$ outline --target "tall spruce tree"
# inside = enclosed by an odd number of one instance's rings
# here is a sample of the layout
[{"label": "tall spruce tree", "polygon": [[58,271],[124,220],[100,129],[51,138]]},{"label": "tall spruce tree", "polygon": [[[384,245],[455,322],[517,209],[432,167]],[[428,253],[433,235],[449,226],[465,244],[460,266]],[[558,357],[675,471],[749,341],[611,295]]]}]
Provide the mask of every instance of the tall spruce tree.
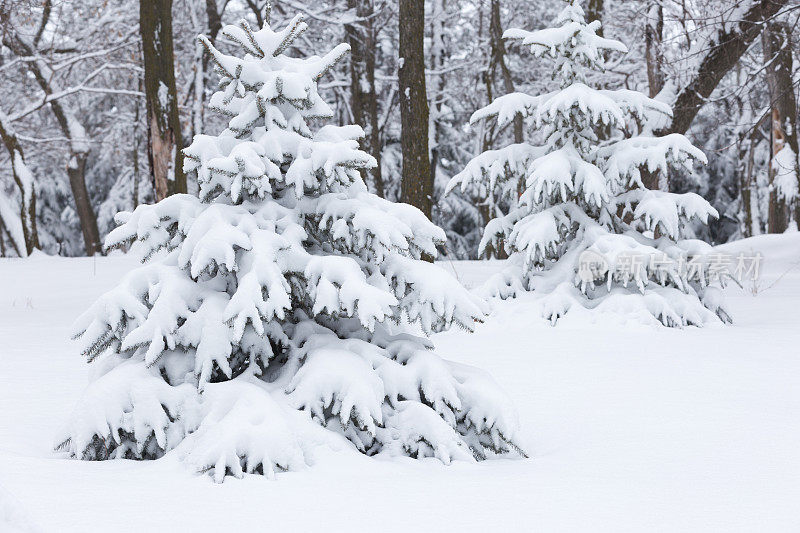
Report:
[{"label": "tall spruce tree", "polygon": [[454,324],[469,329],[486,314],[485,302],[469,293],[440,267],[419,260],[424,253],[432,257],[445,234],[413,206],[392,203],[368,192],[358,170],[375,165],[375,159],[359,149],[360,126],[324,126],[312,131],[311,120],[332,117],[332,110],[317,93],[317,82],[349,49],[341,44],[323,57],[293,58],[283,53],[307,27],[299,15],[285,29],[252,31],[246,22],[223,28],[223,34],[241,48],[242,56],[226,55],[201,36],[222,80],[209,105],[230,118],[220,135],[197,135],[185,151],[187,171],[197,170],[200,197],[178,194],[118,216],[119,227],[108,236],[107,247],[133,244],[147,261],[96,302],[75,324],[86,357],[100,368],[65,428],[59,447],[82,459],[157,458],[174,448],[195,469],[212,472],[216,481],[250,472],[267,474],[302,467],[313,444],[343,437],[362,453],[472,460],[520,451],[513,442],[518,422],[507,398],[484,372],[440,360],[427,340],[404,333],[400,322],[409,319],[427,333],[443,330]]},{"label": "tall spruce tree", "polygon": [[[706,162],[705,155],[681,134],[652,137],[650,126],[672,116],[669,106],[631,90],[598,90],[587,85],[587,73],[604,71],[604,54],[627,51],[623,43],[598,36],[600,21],[586,22],[582,8],[570,0],[557,17],[556,27],[535,31],[511,29],[504,32],[504,39],[520,39],[535,55],[552,57],[558,90],[534,97],[520,92],[502,96],[471,116],[472,123],[493,117],[502,127],[521,115],[541,138],[542,144],[519,143],[478,155],[448,184],[448,191],[456,187],[487,199],[494,211],[480,244],[480,252],[503,246],[510,255],[511,266],[487,284],[490,294],[506,298],[526,289],[548,294],[542,302],[542,315],[553,323],[573,306],[620,308],[645,311],[667,326],[700,325],[709,320],[729,320],[717,288],[708,286],[715,276],[708,243],[682,238],[692,218],[704,223],[718,212],[697,194],[677,194],[645,188],[643,176],[667,173],[670,165],[691,170],[692,159]],[[506,202],[513,208],[502,214],[497,206]]]}]

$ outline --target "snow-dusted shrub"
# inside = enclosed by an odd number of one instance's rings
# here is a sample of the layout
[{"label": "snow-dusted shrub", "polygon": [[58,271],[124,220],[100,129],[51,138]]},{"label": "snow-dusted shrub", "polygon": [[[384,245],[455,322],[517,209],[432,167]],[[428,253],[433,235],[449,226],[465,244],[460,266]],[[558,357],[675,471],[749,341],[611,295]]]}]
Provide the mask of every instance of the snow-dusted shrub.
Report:
[{"label": "snow-dusted shrub", "polygon": [[700,325],[710,320],[729,320],[717,288],[707,286],[715,277],[708,257],[712,248],[702,241],[682,239],[691,219],[704,223],[718,212],[698,194],[677,194],[646,188],[642,181],[643,172],[667,174],[670,166],[681,166],[691,170],[692,160],[707,161],[703,153],[680,134],[652,137],[647,125],[671,114],[669,106],[632,90],[599,90],[586,85],[587,71],[604,71],[604,54],[627,51],[623,43],[598,36],[599,20],[586,24],[583,9],[571,0],[557,17],[556,27],[531,32],[518,29],[506,30],[505,39],[520,39],[537,56],[550,56],[554,61],[554,78],[560,82],[559,90],[536,96],[516,92],[502,96],[471,116],[471,123],[494,117],[501,127],[520,114],[544,141],[539,145],[523,143],[481,153],[450,181],[448,191],[457,187],[492,200],[503,198],[513,207],[505,214],[495,207],[480,244],[480,253],[505,248],[511,266],[493,278],[486,287],[490,295],[506,298],[528,289],[544,293],[543,316],[554,322],[574,305],[594,308],[606,305],[624,309],[644,310],[667,326]]},{"label": "snow-dusted shrub", "polygon": [[323,57],[294,58],[283,53],[306,26],[298,15],[285,29],[252,31],[246,22],[223,28],[223,35],[243,48],[243,58],[222,53],[201,37],[221,76],[220,90],[211,97],[211,108],[230,116],[227,128],[218,135],[197,135],[186,150],[186,171],[197,171],[200,197],[177,195],[117,216],[119,227],[108,235],[107,248],[132,244],[147,264],[129,273],[119,286],[103,295],[75,324],[86,357],[100,367],[64,431],[59,447],[82,459],[157,458],[173,449],[198,471],[212,471],[216,480],[253,471],[267,475],[302,467],[320,432],[345,438],[362,453],[472,460],[520,452],[514,441],[518,420],[507,398],[486,373],[445,361],[433,353],[430,341],[403,332],[399,322],[414,321],[426,334],[457,326],[470,329],[486,315],[486,302],[468,292],[442,269],[419,258],[434,255],[445,234],[413,206],[392,203],[369,193],[358,172],[375,164],[374,158],[359,149],[360,126],[325,126],[313,131],[308,120],[332,117],[332,111],[317,93],[317,80],[349,50],[341,44]]}]

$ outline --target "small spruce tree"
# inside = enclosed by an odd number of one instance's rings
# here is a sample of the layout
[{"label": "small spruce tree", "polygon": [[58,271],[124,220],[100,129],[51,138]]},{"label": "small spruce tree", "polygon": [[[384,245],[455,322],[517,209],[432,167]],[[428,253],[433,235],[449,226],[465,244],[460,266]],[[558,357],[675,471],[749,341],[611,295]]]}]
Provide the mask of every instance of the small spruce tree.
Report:
[{"label": "small spruce tree", "polygon": [[[587,73],[604,71],[604,54],[627,51],[623,43],[596,35],[601,22],[586,23],[582,7],[570,0],[556,19],[557,27],[532,32],[511,28],[504,33],[504,39],[520,39],[537,57],[548,56],[554,60],[554,77],[559,83],[558,90],[537,96],[514,92],[500,97],[471,116],[472,123],[493,117],[502,127],[521,114],[543,139],[541,145],[522,143],[484,152],[470,161],[464,170],[452,178],[447,191],[457,187],[487,199],[493,212],[479,247],[482,254],[503,248],[510,256],[510,266],[487,283],[488,294],[505,298],[530,289],[546,295],[542,301],[542,315],[553,323],[573,306],[644,311],[667,326],[700,325],[710,320],[729,320],[718,288],[708,286],[714,277],[709,258],[711,247],[702,241],[684,238],[691,218],[706,224],[709,216],[718,217],[714,208],[697,194],[678,194],[645,188],[642,179],[644,173],[667,175],[669,165],[691,169],[692,159],[705,162],[704,154],[679,133],[656,138],[649,134],[652,123],[671,115],[670,107],[635,91],[595,89],[587,85]],[[504,215],[497,206],[512,206]]]},{"label": "small spruce tree", "polygon": [[252,30],[246,22],[223,28],[223,34],[242,49],[242,58],[223,53],[201,37],[222,79],[209,107],[229,117],[227,128],[218,135],[197,135],[186,151],[185,171],[196,171],[200,197],[180,194],[117,216],[120,226],[107,237],[107,248],[132,244],[147,261],[96,302],[75,324],[86,357],[100,367],[59,440],[60,448],[81,459],[156,459],[174,448],[187,463],[221,481],[225,475],[295,469],[306,465],[311,447],[328,439],[346,439],[362,453],[473,460],[520,451],[513,441],[518,422],[508,399],[486,373],[439,359],[428,340],[405,333],[395,323],[411,320],[428,334],[456,325],[469,330],[486,315],[486,302],[468,292],[442,269],[419,258],[434,255],[445,234],[413,206],[392,203],[369,193],[358,171],[375,165],[375,159],[359,149],[360,127],[326,125],[312,131],[312,120],[332,117],[332,110],[318,95],[317,82],[349,49],[341,44],[323,57],[294,58],[283,53],[306,27],[299,15],[282,31]]}]

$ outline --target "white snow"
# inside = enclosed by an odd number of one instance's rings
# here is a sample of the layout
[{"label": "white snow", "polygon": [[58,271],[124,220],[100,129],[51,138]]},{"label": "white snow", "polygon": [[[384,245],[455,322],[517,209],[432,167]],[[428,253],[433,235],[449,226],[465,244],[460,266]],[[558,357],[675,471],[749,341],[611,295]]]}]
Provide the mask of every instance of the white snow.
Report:
[{"label": "white snow", "polygon": [[38,533],[41,531],[31,519],[18,501],[0,484],[0,529],[5,533]]},{"label": "white snow", "polygon": [[0,192],[0,220],[3,224],[5,229],[11,237],[17,250],[24,254],[26,251],[23,228],[19,214],[18,208],[12,198],[4,192]]},{"label": "white snow", "polygon": [[774,183],[778,193],[778,197],[790,202],[800,194],[798,190],[797,170],[798,166],[798,160],[797,155],[792,151],[791,147],[787,144],[775,155],[772,164],[773,169],[775,173]]},{"label": "white snow", "polygon": [[[522,442],[531,459],[442,463],[434,459],[371,459],[356,453],[342,438],[338,451],[325,447],[312,456],[312,465],[297,472],[278,473],[275,480],[254,474],[216,484],[207,476],[194,475],[178,460],[179,448],[159,461],[77,461],[52,452],[53,440],[85,388],[90,370],[68,338],[72,321],[137,262],[127,257],[64,259],[35,254],[27,259],[0,259],[0,531],[117,532],[154,531],[169,525],[171,531],[250,531],[267,528],[279,531],[352,531],[355,524],[379,525],[382,531],[797,531],[800,526],[800,386],[800,359],[797,302],[800,297],[800,233],[754,237],[718,248],[722,253],[761,252],[765,257],[760,281],[726,289],[735,324],[678,329],[638,324],[619,315],[572,311],[552,327],[539,317],[537,296],[529,292],[514,300],[495,301],[492,316],[472,334],[456,330],[432,336],[440,356],[485,369],[508,391],[520,414]],[[439,264],[472,288],[502,269],[503,261],[445,262]],[[243,413],[253,425],[262,418]]]}]

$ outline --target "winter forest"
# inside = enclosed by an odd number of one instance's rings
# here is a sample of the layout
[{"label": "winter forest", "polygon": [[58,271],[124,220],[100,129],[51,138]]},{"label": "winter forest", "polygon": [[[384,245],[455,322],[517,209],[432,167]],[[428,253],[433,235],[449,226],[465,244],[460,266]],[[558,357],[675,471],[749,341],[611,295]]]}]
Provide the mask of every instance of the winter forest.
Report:
[{"label": "winter forest", "polygon": [[[230,38],[219,31],[243,18],[257,28],[265,24],[267,1],[202,0],[141,2],[5,0],[2,4],[2,150],[0,222],[0,256],[21,256],[38,248],[49,254],[68,256],[99,254],[116,212],[159,200],[173,192],[197,191],[197,172],[183,170],[183,153],[195,134],[217,126],[222,118],[208,109],[207,100],[219,84],[212,60],[196,36],[206,34],[209,44],[230,47]],[[477,258],[484,226],[498,214],[507,214],[509,203],[498,191],[471,187],[446,194],[448,182],[478,154],[524,140],[523,118],[508,122],[470,121],[471,115],[498,97],[517,92],[536,94],[554,89],[552,60],[535,59],[520,40],[502,38],[508,28],[538,29],[550,25],[561,8],[558,1],[472,0],[307,2],[273,1],[270,23],[280,28],[300,13],[310,26],[288,52],[294,56],[315,55],[344,41],[352,50],[320,81],[319,92],[331,106],[335,125],[358,124],[365,130],[360,144],[378,163],[361,174],[371,192],[391,201],[404,201],[419,208],[448,235],[439,252],[449,258]],[[795,2],[713,0],[708,2],[592,0],[583,6],[587,21],[602,21],[600,32],[624,42],[628,53],[607,53],[605,70],[591,74],[588,81],[600,88],[637,90],[669,106],[672,115],[653,125],[654,135],[685,134],[709,159],[691,172],[677,170],[648,174],[645,186],[676,193],[695,192],[707,199],[719,214],[707,226],[691,228],[697,237],[714,244],[765,233],[780,233],[795,225],[797,181],[797,6]]]},{"label": "winter forest", "polygon": [[0,531],[345,531],[357,524],[384,531],[793,531],[800,527],[800,480],[797,303],[800,299],[799,3],[791,0],[0,0],[0,485]]}]

